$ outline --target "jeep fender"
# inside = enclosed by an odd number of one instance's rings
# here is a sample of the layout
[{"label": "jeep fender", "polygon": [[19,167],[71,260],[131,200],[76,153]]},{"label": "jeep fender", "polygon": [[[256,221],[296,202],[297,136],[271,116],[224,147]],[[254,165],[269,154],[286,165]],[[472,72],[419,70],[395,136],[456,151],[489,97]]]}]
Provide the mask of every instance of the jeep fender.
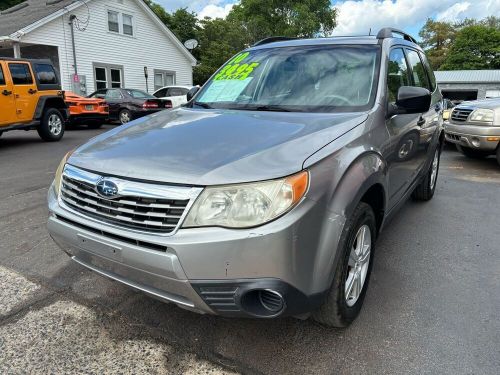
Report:
[{"label": "jeep fender", "polygon": [[59,110],[63,116],[66,121],[68,118],[68,113],[66,104],[61,96],[51,95],[41,96],[38,101],[34,116],[34,120],[41,120],[44,112],[46,108],[55,108]]}]

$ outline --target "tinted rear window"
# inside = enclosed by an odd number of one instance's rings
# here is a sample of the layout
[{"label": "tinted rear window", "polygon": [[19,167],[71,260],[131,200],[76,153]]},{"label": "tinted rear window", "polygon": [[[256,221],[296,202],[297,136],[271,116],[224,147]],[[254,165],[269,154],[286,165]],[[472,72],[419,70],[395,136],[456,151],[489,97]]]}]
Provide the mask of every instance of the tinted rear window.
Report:
[{"label": "tinted rear window", "polygon": [[16,85],[31,84],[33,83],[33,79],[30,72],[28,64],[11,63],[10,65],[9,63],[9,68],[12,78],[14,84]]},{"label": "tinted rear window", "polygon": [[40,84],[57,84],[58,82],[56,74],[54,69],[52,65],[48,64],[36,64],[35,67],[37,78]]},{"label": "tinted rear window", "polygon": [[0,85],[5,85],[5,80],[2,67],[0,65]]}]

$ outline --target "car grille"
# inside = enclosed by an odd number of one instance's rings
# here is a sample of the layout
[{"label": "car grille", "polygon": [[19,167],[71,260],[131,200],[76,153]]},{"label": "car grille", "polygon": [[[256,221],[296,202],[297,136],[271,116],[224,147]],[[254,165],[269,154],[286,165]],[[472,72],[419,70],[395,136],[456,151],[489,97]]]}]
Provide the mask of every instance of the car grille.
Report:
[{"label": "car grille", "polygon": [[[153,198],[144,194],[120,196],[113,199],[106,198],[98,194],[95,188],[96,182],[104,177],[94,175],[85,182],[81,175],[71,176],[67,166],[62,178],[61,191],[61,201],[70,208],[89,217],[126,228],[149,232],[172,233],[178,226],[191,199],[171,199],[167,196],[163,198]],[[138,184],[142,185],[144,192],[148,192],[148,184],[152,190],[159,185],[132,182],[135,186]]]},{"label": "car grille", "polygon": [[457,122],[466,122],[469,116],[472,112],[473,110],[471,109],[458,108],[454,109],[451,115],[451,120]]}]

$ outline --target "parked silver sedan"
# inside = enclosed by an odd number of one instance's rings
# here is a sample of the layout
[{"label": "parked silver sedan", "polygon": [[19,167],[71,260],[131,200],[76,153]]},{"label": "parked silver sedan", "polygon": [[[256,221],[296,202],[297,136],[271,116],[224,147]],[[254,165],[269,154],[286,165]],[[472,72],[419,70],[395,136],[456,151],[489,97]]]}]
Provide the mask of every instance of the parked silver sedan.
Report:
[{"label": "parked silver sedan", "polygon": [[445,136],[447,141],[456,144],[457,149],[465,155],[472,158],[481,158],[496,154],[498,163],[500,164],[500,98],[464,102],[453,109],[450,117],[449,122],[445,123]]}]

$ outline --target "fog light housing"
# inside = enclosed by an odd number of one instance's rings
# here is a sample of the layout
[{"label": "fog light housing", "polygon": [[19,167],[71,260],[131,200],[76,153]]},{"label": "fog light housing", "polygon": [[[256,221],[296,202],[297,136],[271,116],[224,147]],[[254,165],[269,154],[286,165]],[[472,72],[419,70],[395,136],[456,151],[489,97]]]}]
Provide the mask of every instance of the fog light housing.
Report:
[{"label": "fog light housing", "polygon": [[474,136],[471,140],[472,145],[477,148],[478,147],[480,146],[480,142],[479,138],[475,137]]}]

